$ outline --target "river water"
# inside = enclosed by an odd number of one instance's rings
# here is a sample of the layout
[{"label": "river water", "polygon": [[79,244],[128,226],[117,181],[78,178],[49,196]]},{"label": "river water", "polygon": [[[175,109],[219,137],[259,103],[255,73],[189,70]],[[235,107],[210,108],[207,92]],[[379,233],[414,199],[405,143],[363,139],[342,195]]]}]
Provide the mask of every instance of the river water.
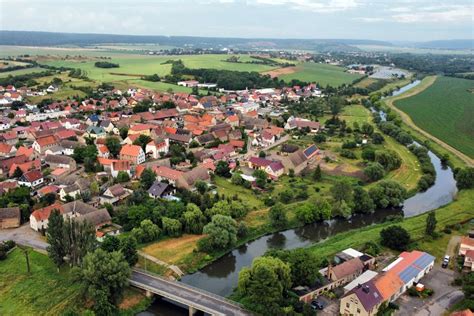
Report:
[{"label": "river water", "polygon": [[[382,222],[387,216],[392,215],[402,214],[406,217],[410,217],[438,208],[451,202],[457,191],[452,169],[443,167],[439,158],[430,151],[429,156],[436,170],[436,180],[434,185],[425,192],[420,192],[404,201],[402,209],[382,210],[377,210],[372,214],[356,214],[350,220],[336,219],[319,223],[315,223],[261,237],[237,248],[195,273],[184,276],[181,282],[224,296],[229,296],[237,285],[239,272],[242,268],[250,265],[254,258],[261,256],[269,249],[293,249],[306,246],[323,240],[338,233]],[[184,311],[176,307],[176,313],[171,312],[168,305],[159,300],[148,309],[148,315],[162,315],[162,304],[166,309],[166,315],[179,315]],[[393,95],[399,95],[420,83],[416,81],[394,92]]]}]

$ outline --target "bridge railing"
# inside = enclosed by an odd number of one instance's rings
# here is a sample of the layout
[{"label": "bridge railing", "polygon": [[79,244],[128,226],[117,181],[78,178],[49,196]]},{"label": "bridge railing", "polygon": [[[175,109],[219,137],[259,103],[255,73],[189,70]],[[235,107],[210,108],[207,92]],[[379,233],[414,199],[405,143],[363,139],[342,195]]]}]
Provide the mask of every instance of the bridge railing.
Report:
[{"label": "bridge railing", "polygon": [[244,310],[246,310],[244,306],[241,304],[216,294],[197,287],[184,283],[178,281],[174,281],[168,280],[160,276],[140,268],[133,268],[134,271],[148,275],[154,278],[158,278],[164,281],[169,283],[178,284],[178,285],[189,289],[190,290],[201,293],[202,294],[227,303],[239,307]]}]

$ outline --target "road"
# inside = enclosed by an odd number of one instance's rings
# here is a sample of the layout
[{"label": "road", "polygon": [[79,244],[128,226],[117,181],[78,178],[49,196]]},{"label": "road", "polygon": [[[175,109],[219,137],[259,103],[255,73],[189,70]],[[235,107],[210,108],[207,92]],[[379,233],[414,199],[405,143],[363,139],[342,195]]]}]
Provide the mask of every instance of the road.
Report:
[{"label": "road", "polygon": [[33,231],[30,227],[28,222],[18,228],[12,229],[4,229],[0,230],[0,241],[12,240],[19,244],[31,247],[38,250],[42,252],[46,251],[48,245],[41,235],[40,233]]},{"label": "road", "polygon": [[157,277],[141,271],[134,270],[130,279],[132,285],[143,289],[147,289],[160,295],[163,295],[184,304],[190,304],[196,309],[200,310],[199,307],[212,310],[222,315],[252,315],[246,311],[235,303],[229,301],[222,297],[190,286],[180,282],[169,281],[165,279]]}]

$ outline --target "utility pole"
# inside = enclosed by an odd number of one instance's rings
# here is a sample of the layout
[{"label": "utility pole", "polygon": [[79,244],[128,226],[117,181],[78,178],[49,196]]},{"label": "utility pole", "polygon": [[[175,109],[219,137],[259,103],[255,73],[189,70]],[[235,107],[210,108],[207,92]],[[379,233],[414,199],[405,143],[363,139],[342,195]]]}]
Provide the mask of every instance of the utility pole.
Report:
[{"label": "utility pole", "polygon": [[28,249],[27,247],[19,246],[18,246],[23,252],[25,256],[26,261],[27,269],[28,274],[32,273],[31,272],[29,258],[29,254]]}]

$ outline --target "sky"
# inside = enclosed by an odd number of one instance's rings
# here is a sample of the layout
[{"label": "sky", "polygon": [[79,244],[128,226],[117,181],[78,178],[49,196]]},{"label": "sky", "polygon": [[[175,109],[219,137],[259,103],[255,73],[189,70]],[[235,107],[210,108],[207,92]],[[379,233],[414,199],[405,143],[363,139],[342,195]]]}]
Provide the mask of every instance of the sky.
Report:
[{"label": "sky", "polygon": [[82,0],[0,0],[0,30],[12,30],[147,35],[178,35],[214,37],[277,38],[307,38],[370,39],[394,41],[422,41],[448,39],[474,39],[474,0],[276,0]]}]

